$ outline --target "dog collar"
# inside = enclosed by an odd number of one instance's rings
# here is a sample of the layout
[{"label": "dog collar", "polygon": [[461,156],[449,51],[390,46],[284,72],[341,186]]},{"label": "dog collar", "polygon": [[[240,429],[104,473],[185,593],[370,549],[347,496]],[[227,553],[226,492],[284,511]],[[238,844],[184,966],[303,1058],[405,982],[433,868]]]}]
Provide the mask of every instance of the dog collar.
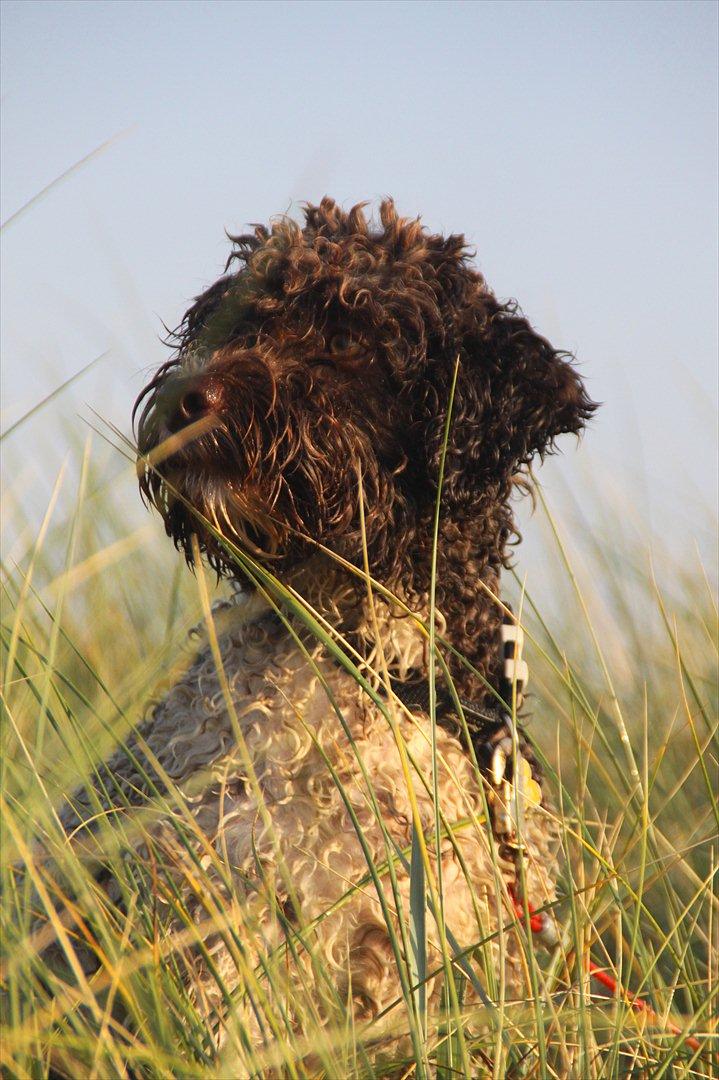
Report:
[{"label": "dog collar", "polygon": [[[503,661],[502,676],[497,696],[489,696],[481,702],[453,696],[445,686],[437,687],[435,698],[435,713],[438,723],[465,741],[468,734],[479,762],[493,774],[506,771],[499,768],[497,754],[511,729],[513,709],[521,706],[529,677],[528,667],[521,654],[524,643],[524,633],[517,623],[506,618],[501,627],[500,639]],[[213,605],[213,613],[231,612],[233,621],[240,620],[245,626],[277,614],[270,602],[257,590],[247,591],[238,588],[231,599],[222,600]],[[430,713],[430,693],[427,676],[423,673],[407,680],[391,679],[391,691],[407,709]],[[466,725],[461,725],[456,708],[457,700],[461,707]],[[538,773],[536,764],[529,758],[534,771]],[[505,751],[504,764],[508,758]]]},{"label": "dog collar", "polygon": [[[499,689],[499,700],[495,698],[482,704],[451,695],[446,688],[438,688],[436,698],[438,714],[454,710],[456,700],[460,704],[469,724],[470,720],[475,724],[496,724],[498,716],[504,719],[512,710],[514,702],[517,709],[521,706],[529,679],[528,667],[521,654],[524,643],[524,632],[515,622],[506,621],[501,625],[500,638],[503,661],[502,677]],[[429,712],[430,701],[428,680],[423,675],[406,681],[391,680],[393,693],[407,706]]]}]

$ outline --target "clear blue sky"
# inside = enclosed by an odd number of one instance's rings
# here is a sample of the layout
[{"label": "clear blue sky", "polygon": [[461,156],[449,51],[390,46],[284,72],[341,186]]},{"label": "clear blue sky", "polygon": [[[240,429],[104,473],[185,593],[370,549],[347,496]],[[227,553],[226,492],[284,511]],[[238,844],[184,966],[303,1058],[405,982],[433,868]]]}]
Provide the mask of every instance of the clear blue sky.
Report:
[{"label": "clear blue sky", "polygon": [[[228,249],[222,233],[328,193],[345,203],[392,193],[401,209],[444,231],[463,231],[477,248],[479,265],[500,296],[516,296],[532,320],[559,345],[575,350],[595,396],[606,403],[579,457],[629,483],[640,473],[657,506],[682,490],[710,495],[716,485],[716,108],[717,6],[712,2],[618,2],[339,3],[124,2],[5,0],[3,7],[3,220],[86,153],[120,131],[123,137],[7,228],[3,260],[3,425],[96,354],[109,348],[109,359],[73,393],[68,415],[72,422],[85,401],[125,424],[145,372],[162,360],[161,321],[175,325],[190,298],[220,273]],[[46,452],[61,429],[39,436]],[[686,523],[669,514],[667,525],[681,530]]]}]

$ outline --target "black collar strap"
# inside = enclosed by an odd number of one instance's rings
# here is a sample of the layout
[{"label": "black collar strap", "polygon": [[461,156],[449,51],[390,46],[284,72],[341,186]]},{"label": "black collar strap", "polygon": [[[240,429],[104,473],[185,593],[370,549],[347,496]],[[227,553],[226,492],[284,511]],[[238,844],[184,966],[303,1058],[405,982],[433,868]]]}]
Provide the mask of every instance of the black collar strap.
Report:
[{"label": "black collar strap", "polygon": [[[504,662],[502,683],[499,689],[502,701],[489,694],[481,703],[458,698],[466,723],[466,730],[480,766],[489,768],[496,745],[511,731],[512,701],[514,695],[517,709],[521,705],[528,678],[528,667],[520,656],[524,638],[521,628],[512,622],[505,622],[501,629],[501,640]],[[392,679],[392,691],[402,704],[412,711],[430,712],[430,695],[427,678],[423,675],[403,681]],[[466,743],[465,729],[458,716],[454,699],[444,685],[436,687],[436,716],[438,724]],[[537,771],[536,764],[524,738],[520,736],[523,750],[530,761],[533,772]]]}]

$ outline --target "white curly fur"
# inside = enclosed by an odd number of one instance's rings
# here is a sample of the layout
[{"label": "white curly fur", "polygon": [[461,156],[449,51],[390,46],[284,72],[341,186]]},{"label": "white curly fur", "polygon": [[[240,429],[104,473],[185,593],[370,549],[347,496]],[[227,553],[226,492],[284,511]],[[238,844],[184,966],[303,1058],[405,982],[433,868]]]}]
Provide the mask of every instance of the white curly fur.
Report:
[{"label": "white curly fur", "polygon": [[[242,904],[228,915],[255,942],[264,939],[268,952],[279,948],[285,939],[277,907],[303,928],[322,916],[368,875],[367,862],[337,780],[353,808],[371,855],[379,866],[387,861],[387,848],[359,762],[367,774],[387,834],[401,851],[410,848],[413,811],[396,735],[406,746],[417,809],[434,863],[431,728],[427,715],[411,715],[395,701],[391,708],[396,731],[366,693],[299,624],[293,627],[299,641],[256,593],[225,606],[217,615],[221,676],[209,645],[203,642],[186,672],[156,705],[138,730],[149,748],[183,793],[197,829],[190,846],[203,866],[229,869]],[[445,921],[462,949],[513,923],[513,912],[495,870],[481,789],[471,762],[457,739],[441,728],[437,731],[440,807],[447,824],[463,823],[441,846]],[[400,999],[400,980],[376,889],[370,881],[323,919],[308,939],[343,1000],[351,995],[358,1016],[371,1017]],[[367,604],[354,621],[376,684],[384,664],[400,675],[427,664],[427,638],[415,620],[378,599],[374,615]],[[524,837],[528,856],[528,899],[537,907],[554,898],[556,831],[551,815],[542,806],[527,808]],[[211,962],[195,951],[190,959],[198,1000],[214,1008],[220,1001],[212,964],[230,988],[245,985],[258,958],[256,953],[241,960],[222,935],[203,932]],[[150,830],[177,864],[188,909],[198,925],[218,914],[206,890],[192,890],[192,861],[168,821],[151,819]],[[332,591],[337,579],[305,574],[300,589],[322,616],[333,622],[347,617],[341,590]],[[524,996],[528,993],[517,930],[510,927],[502,936],[507,995]],[[145,789],[142,775],[125,753],[116,755],[108,770],[129,794]],[[435,921],[427,914],[429,969],[441,967],[441,953]],[[409,909],[409,879],[402,862],[395,862],[405,919]],[[69,827],[91,809],[86,792],[75,798],[75,811],[65,817]],[[430,1008],[438,1003],[442,981],[435,977],[426,988]],[[499,975],[500,943],[496,936],[487,955]],[[395,902],[387,873],[381,879],[389,909],[394,912]],[[514,879],[514,866],[498,863],[505,883]],[[149,761],[139,741],[133,748],[140,760]],[[298,969],[310,964],[301,948]]]}]

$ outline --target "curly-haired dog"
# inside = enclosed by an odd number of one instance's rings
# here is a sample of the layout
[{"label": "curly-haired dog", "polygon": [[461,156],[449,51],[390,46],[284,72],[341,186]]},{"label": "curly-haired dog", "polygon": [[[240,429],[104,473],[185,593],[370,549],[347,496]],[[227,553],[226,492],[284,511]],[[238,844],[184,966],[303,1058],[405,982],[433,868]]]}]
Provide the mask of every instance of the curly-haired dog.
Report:
[{"label": "curly-haired dog", "polygon": [[[514,304],[499,302],[470,261],[463,236],[431,235],[418,221],[399,218],[391,201],[382,203],[378,225],[369,224],[360,205],[347,213],[328,198],[306,209],[303,227],[285,217],[236,239],[226,273],[190,307],[178,332],[177,352],[144,389],[136,405],[142,491],[161,512],[168,534],[189,556],[201,550],[216,570],[243,582],[238,601],[224,612],[214,652],[208,645],[141,727],[134,758],[118,755],[103,779],[139,802],[158,761],[183,792],[205,846],[196,841],[204,864],[218,858],[257,935],[260,930],[271,954],[296,927],[320,918],[314,941],[342,999],[350,993],[360,1014],[369,1017],[410,996],[407,940],[387,934],[398,902],[409,910],[407,856],[414,822],[422,824],[434,866],[433,733],[429,715],[427,623],[432,582],[433,523],[443,460],[436,566],[435,625],[448,671],[464,707],[466,728],[439,668],[435,730],[440,810],[447,837],[441,843],[445,922],[452,946],[464,949],[493,935],[492,964],[499,966],[498,933],[503,933],[507,991],[526,995],[511,890],[517,883],[515,798],[523,802],[524,871],[528,901],[538,908],[554,899],[556,829],[538,788],[539,774],[522,737],[517,784],[511,781],[511,715],[497,704],[497,692],[505,693],[506,613],[496,599],[514,525],[509,498],[533,456],[548,453],[559,434],[580,431],[594,408],[570,359],[536,333]],[[374,696],[286,608],[280,615],[241,569],[243,551],[306,599],[314,618],[343,644]],[[212,965],[228,985],[242,986],[247,973],[220,934],[196,961],[198,983],[212,1001]],[[379,866],[395,860],[396,893],[386,873],[369,882],[368,856]],[[196,896],[192,910],[198,923],[208,918],[207,898]],[[438,930],[428,914],[429,949],[439,947]],[[428,985],[429,1002],[438,1001],[442,977]],[[456,376],[446,455],[442,445]],[[494,836],[485,823],[486,799],[493,810]],[[368,596],[370,577],[397,599],[378,589]],[[437,951],[430,952],[429,969],[440,966]]]}]

